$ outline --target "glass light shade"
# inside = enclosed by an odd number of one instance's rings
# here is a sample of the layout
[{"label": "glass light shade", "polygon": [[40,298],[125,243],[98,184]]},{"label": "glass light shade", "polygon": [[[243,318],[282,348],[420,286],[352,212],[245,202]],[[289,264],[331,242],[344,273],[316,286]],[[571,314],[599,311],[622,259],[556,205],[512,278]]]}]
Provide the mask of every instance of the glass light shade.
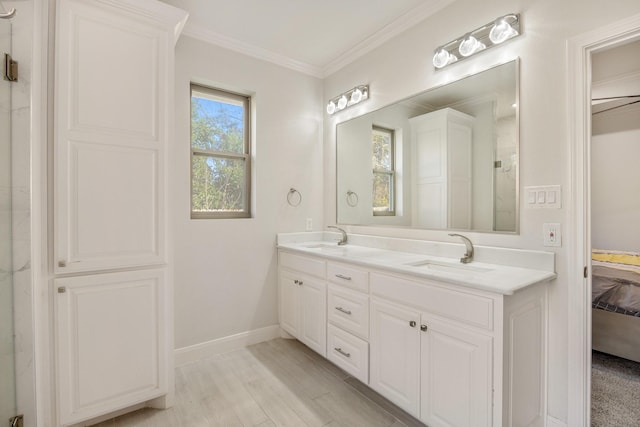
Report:
[{"label": "glass light shade", "polygon": [[441,49],[437,50],[433,57],[433,65],[439,69],[444,67],[452,62],[451,59],[456,57],[451,54],[444,48],[439,48]]},{"label": "glass light shade", "polygon": [[329,115],[334,114],[336,110],[336,104],[332,101],[330,101],[327,105],[326,110]]},{"label": "glass light shade", "polygon": [[469,34],[462,41],[459,46],[459,51],[462,56],[467,57],[487,47],[484,44],[479,42],[475,37]]},{"label": "glass light shade", "polygon": [[504,18],[500,18],[502,19],[497,20],[490,32],[489,37],[491,41],[495,44],[499,44],[519,34]]},{"label": "glass light shade", "polygon": [[343,95],[338,101],[337,106],[338,110],[340,110],[344,109],[347,105],[348,101],[345,95]]},{"label": "glass light shade", "polygon": [[351,95],[351,103],[354,104],[360,102],[362,99],[363,95],[362,91],[358,88],[354,90]]}]

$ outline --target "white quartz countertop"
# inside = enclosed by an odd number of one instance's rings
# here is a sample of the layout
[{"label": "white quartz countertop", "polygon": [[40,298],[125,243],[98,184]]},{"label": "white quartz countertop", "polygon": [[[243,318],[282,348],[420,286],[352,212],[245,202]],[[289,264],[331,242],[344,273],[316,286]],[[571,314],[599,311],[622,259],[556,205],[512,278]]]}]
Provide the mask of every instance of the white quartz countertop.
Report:
[{"label": "white quartz countertop", "polygon": [[333,261],[346,262],[361,266],[428,279],[436,280],[475,289],[487,291],[505,295],[510,295],[528,286],[551,280],[556,278],[556,272],[535,269],[473,261],[467,264],[460,263],[459,259],[425,254],[414,253],[348,244],[340,247],[337,243],[324,240],[289,243],[279,243],[277,248],[304,255],[312,255]]}]

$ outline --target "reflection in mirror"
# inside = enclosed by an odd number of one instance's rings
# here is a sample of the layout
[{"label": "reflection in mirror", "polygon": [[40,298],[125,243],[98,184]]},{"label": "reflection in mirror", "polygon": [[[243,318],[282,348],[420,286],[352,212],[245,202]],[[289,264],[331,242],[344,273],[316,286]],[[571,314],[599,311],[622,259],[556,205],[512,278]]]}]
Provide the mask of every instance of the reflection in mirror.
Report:
[{"label": "reflection in mirror", "polygon": [[517,232],[519,220],[518,209],[518,61],[514,60],[447,85],[436,88],[337,125],[337,222],[341,224],[394,226],[435,229],[467,230],[489,232]]}]

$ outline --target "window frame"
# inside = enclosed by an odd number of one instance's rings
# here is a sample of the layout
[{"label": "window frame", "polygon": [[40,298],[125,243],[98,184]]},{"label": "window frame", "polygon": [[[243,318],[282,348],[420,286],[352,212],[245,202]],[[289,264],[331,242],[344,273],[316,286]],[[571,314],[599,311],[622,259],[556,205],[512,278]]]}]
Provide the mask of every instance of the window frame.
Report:
[{"label": "window frame", "polygon": [[390,183],[389,198],[390,209],[385,211],[377,211],[372,207],[373,216],[396,216],[396,184],[395,180],[396,172],[396,130],[385,127],[376,125],[372,125],[372,133],[375,131],[386,133],[390,135],[390,170],[372,168],[373,179],[371,184],[375,183],[375,174],[388,176],[389,182]]},{"label": "window frame", "polygon": [[[251,176],[252,168],[251,164],[252,132],[251,128],[252,116],[251,108],[252,102],[251,96],[211,87],[192,82],[190,84],[190,101],[193,99],[194,91],[205,94],[209,94],[217,98],[227,99],[241,102],[244,110],[243,131],[243,153],[237,153],[226,151],[222,151],[194,148],[191,136],[191,132],[193,124],[192,118],[191,101],[190,104],[190,135],[189,139],[190,157],[190,215],[191,219],[221,219],[244,218],[251,218]],[[194,157],[201,156],[217,159],[241,160],[244,164],[244,188],[245,188],[243,200],[244,209],[242,211],[202,212],[194,211]]]}]

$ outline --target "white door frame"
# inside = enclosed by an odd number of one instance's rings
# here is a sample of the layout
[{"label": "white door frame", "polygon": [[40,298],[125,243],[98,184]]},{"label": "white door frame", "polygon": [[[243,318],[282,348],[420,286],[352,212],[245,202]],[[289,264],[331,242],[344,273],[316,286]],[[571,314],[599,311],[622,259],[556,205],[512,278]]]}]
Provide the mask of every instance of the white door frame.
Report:
[{"label": "white door frame", "polygon": [[591,212],[590,208],[591,136],[591,56],[593,52],[627,41],[640,38],[640,14],[570,39],[567,44],[568,56],[568,95],[569,105],[571,177],[573,221],[571,232],[574,236],[570,241],[569,297],[568,338],[568,426],[590,426],[591,352],[591,286],[590,273],[584,278],[584,267],[588,266],[590,270],[591,254]]}]

